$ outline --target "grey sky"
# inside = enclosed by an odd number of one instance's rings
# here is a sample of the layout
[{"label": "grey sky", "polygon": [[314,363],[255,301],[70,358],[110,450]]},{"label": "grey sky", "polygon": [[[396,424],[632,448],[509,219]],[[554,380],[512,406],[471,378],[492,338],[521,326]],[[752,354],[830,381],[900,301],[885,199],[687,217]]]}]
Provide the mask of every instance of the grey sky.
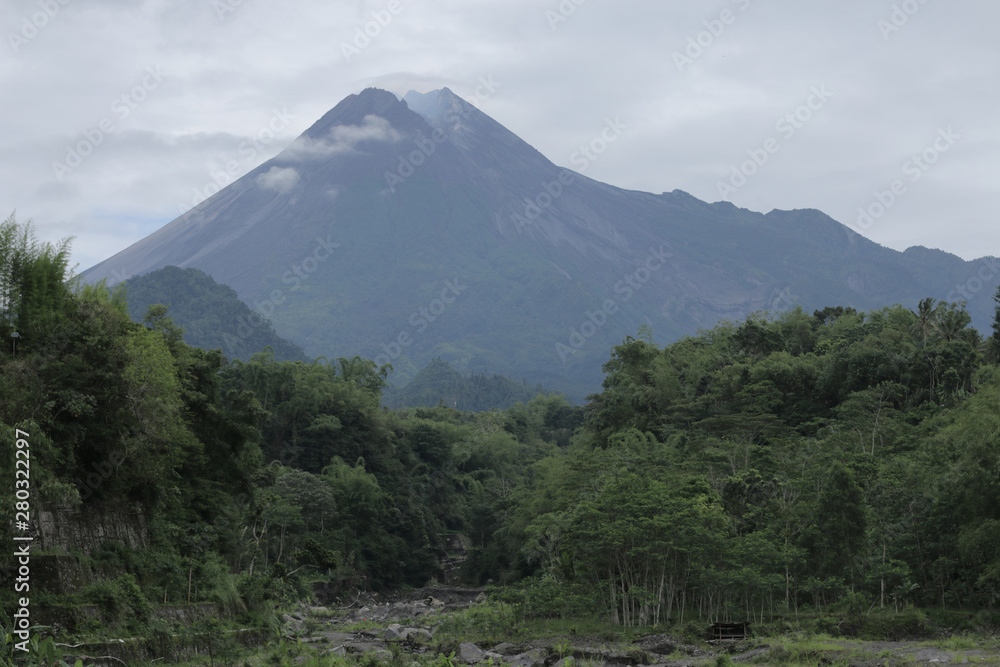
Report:
[{"label": "grey sky", "polygon": [[[400,94],[449,86],[556,162],[622,188],[659,192],[681,189],[709,202],[725,199],[752,210],[816,208],[897,250],[913,245],[936,247],[970,258],[1000,252],[995,195],[1000,176],[1000,39],[1000,3],[988,0],[852,0],[829,2],[778,0],[719,0],[683,3],[660,0],[344,0],[6,0],[0,9],[0,96],[0,213],[32,220],[45,241],[74,235],[74,261],[85,269],[156,230],[234,174],[237,178],[276,153],[344,97],[372,85]],[[859,223],[859,207],[874,214]]]}]

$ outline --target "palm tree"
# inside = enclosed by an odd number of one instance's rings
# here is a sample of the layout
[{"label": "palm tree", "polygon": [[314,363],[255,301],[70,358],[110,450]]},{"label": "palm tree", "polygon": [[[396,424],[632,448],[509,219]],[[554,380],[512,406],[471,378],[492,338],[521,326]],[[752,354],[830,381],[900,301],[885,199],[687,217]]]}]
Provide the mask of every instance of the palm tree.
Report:
[{"label": "palm tree", "polygon": [[917,319],[916,326],[917,330],[922,336],[922,347],[926,347],[929,335],[934,329],[934,321],[940,306],[935,306],[935,301],[932,297],[920,300],[916,314]]},{"label": "palm tree", "polygon": [[934,331],[946,342],[955,340],[961,337],[961,333],[971,322],[971,317],[964,309],[964,307],[953,304],[949,304],[946,308],[940,309],[938,315],[933,324]]}]

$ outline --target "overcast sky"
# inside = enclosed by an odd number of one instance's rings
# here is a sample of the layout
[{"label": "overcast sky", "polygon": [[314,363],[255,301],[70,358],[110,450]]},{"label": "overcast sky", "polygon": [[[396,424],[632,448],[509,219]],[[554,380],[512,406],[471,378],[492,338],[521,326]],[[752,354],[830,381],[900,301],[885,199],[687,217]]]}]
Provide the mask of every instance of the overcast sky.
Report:
[{"label": "overcast sky", "polygon": [[[128,0],[5,0],[0,7],[0,213],[33,220],[44,241],[75,235],[73,262],[85,269],[163,226],[230,176],[238,177],[272,156],[347,95],[373,85],[399,94],[450,87],[556,162],[618,187],[660,193],[678,188],[710,202],[726,199],[751,210],[817,208],[884,245],[899,249],[914,245],[937,247],[968,258],[1000,253],[995,197],[1000,176],[1000,4],[993,0],[877,0],[721,0],[686,2],[655,0]],[[583,146],[602,152],[581,159]]]}]

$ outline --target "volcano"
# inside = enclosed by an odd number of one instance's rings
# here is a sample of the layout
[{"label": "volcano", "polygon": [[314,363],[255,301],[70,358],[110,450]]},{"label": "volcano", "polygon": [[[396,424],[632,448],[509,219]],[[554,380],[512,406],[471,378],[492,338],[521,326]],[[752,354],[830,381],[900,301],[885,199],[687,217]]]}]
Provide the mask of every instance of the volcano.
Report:
[{"label": "volcano", "polygon": [[[875,244],[816,210],[752,212],[725,202],[707,203],[679,190],[657,194],[615,188],[554,163],[476,107],[446,89],[400,96],[370,88],[343,100],[280,153],[164,227],[82,274],[86,281],[141,275],[168,265],[197,268],[230,287],[281,334],[315,357],[364,356],[394,366],[390,381],[402,383],[437,357],[463,372],[498,373],[561,391],[576,400],[598,389],[611,347],[642,330],[662,344],[726,320],[740,321],[753,311],[848,306],[868,310],[899,303],[913,308],[921,298],[965,300],[978,328],[988,328],[1000,264],[991,258],[969,262],[945,252],[918,247],[899,252]],[[621,126],[609,118],[601,136],[610,141]],[[246,324],[232,322],[232,337],[245,334]],[[981,287],[971,293],[965,286],[975,277]]]}]

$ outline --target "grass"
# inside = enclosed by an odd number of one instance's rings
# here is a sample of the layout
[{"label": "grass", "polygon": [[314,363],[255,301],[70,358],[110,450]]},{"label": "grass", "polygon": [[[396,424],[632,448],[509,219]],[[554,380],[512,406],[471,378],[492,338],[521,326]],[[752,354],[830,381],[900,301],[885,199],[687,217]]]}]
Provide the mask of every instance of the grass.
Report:
[{"label": "grass", "polygon": [[950,650],[955,651],[983,649],[989,644],[985,637],[978,637],[968,633],[963,633],[944,638],[922,642],[921,645],[936,648],[943,650]]},{"label": "grass", "polygon": [[471,642],[483,645],[493,645],[503,642],[528,642],[536,639],[553,638],[571,643],[573,637],[597,637],[604,641],[615,644],[632,642],[636,637],[657,632],[666,632],[664,628],[627,628],[613,625],[606,620],[598,617],[560,618],[542,618],[526,619],[515,613],[510,606],[499,603],[489,602],[451,613],[442,619],[441,625],[435,634],[435,640],[445,644],[452,643]]}]

